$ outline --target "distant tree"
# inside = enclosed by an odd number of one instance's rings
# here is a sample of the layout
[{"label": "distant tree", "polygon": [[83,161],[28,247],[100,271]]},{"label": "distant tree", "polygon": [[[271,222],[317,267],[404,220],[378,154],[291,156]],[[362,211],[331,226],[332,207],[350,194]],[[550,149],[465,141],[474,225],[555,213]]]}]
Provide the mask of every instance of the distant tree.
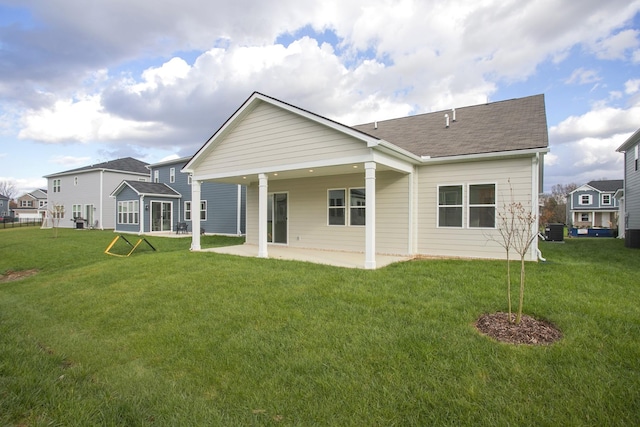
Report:
[{"label": "distant tree", "polygon": [[0,181],[0,194],[5,196],[9,198],[10,200],[15,199],[18,194],[18,190],[15,182],[10,180],[6,180],[4,181]]}]

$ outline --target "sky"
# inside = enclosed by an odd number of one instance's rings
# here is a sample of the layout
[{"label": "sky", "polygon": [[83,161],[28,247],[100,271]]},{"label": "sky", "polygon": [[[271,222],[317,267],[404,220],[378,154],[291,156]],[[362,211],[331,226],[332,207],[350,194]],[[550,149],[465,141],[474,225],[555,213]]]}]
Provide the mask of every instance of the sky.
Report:
[{"label": "sky", "polygon": [[193,155],[255,90],[342,123],[351,125],[544,93],[551,151],[545,158],[544,190],[548,192],[553,185],[623,178],[623,156],[615,150],[640,126],[640,0],[460,0],[456,1],[410,0],[281,0],[277,1],[251,0],[219,1],[183,0],[0,0],[0,181],[13,181],[19,194],[46,186],[45,175],[128,156],[152,163]]}]

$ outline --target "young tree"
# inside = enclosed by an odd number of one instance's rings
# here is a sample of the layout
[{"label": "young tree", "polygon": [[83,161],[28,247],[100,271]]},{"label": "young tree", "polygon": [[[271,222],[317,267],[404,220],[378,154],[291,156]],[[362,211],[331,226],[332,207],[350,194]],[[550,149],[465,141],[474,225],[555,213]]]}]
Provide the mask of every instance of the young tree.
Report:
[{"label": "young tree", "polygon": [[8,180],[4,181],[0,181],[0,194],[3,195],[11,200],[16,198],[15,197],[17,196],[18,192],[15,182]]},{"label": "young tree", "polygon": [[520,202],[515,201],[510,180],[509,179],[510,195],[509,202],[503,203],[502,208],[497,211],[497,222],[496,227],[498,231],[499,237],[493,235],[487,236],[489,240],[496,242],[505,249],[507,266],[507,284],[508,318],[510,322],[514,321],[512,317],[511,279],[510,264],[510,254],[511,250],[516,251],[520,256],[521,267],[520,272],[520,283],[518,312],[515,319],[515,323],[519,325],[522,315],[524,297],[525,263],[526,256],[532,244],[537,237],[538,233],[534,228],[536,221],[536,216]]},{"label": "young tree", "polygon": [[58,234],[58,228],[60,221],[64,216],[65,210],[64,205],[53,202],[49,207],[47,211],[47,215],[51,221],[51,225],[54,231],[54,238],[57,238]]}]

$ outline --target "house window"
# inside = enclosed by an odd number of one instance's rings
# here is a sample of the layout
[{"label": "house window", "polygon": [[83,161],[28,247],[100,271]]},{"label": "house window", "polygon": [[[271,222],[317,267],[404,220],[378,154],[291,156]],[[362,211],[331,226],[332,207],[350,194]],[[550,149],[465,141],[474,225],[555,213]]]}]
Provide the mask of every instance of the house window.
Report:
[{"label": "house window", "polygon": [[350,202],[350,225],[355,226],[364,226],[366,223],[366,197],[364,188],[353,188],[349,190]]},{"label": "house window", "polygon": [[496,203],[495,190],[495,184],[478,184],[476,185],[469,185],[469,213],[468,215],[470,228],[495,228]]},{"label": "house window", "polygon": [[42,200],[40,201],[39,202],[39,207],[44,207],[46,205],[46,201]]},{"label": "house window", "polygon": [[74,204],[73,206],[72,204],[72,218],[74,219],[82,217],[82,205],[78,204]]},{"label": "house window", "polygon": [[191,202],[189,201],[185,201],[184,204],[184,216],[185,220],[190,221],[191,219]]},{"label": "house window", "polygon": [[582,205],[590,205],[592,202],[592,196],[588,194],[582,194],[584,195],[580,195],[579,204]]},{"label": "house window", "polygon": [[602,194],[601,199],[601,204],[604,205],[611,205],[611,194]]},{"label": "house window", "polygon": [[175,181],[175,168],[170,168],[170,183],[174,183]]},{"label": "house window", "polygon": [[20,207],[27,208],[32,207],[32,201],[28,200],[21,200],[20,205],[22,206]]},{"label": "house window", "polygon": [[76,177],[78,176],[74,177],[74,186],[77,186],[78,182],[78,177]]},{"label": "house window", "polygon": [[590,221],[589,217],[589,213],[581,213],[580,216],[580,221],[583,222],[588,222]]},{"label": "house window", "polygon": [[159,172],[160,171],[156,170],[154,172],[154,182],[157,183],[159,182]]},{"label": "house window", "polygon": [[189,174],[187,179],[188,181],[188,185],[191,185],[192,183],[192,176],[193,175]]},{"label": "house window", "polygon": [[54,193],[62,191],[61,190],[61,180],[59,179],[54,179],[53,182],[53,191]]},{"label": "house window", "polygon": [[133,201],[122,201],[118,202],[118,224],[139,224],[139,201],[135,200]]},{"label": "house window", "polygon": [[463,197],[463,186],[461,185],[438,186],[438,227],[462,227]]},{"label": "house window", "polygon": [[329,189],[328,192],[328,225],[346,225],[346,189]]},{"label": "house window", "polygon": [[638,169],[638,163],[639,155],[640,145],[636,145],[635,148],[634,169],[635,168],[636,172]]},{"label": "house window", "polygon": [[206,221],[207,219],[207,201],[201,201],[200,204],[200,220],[202,221]]}]

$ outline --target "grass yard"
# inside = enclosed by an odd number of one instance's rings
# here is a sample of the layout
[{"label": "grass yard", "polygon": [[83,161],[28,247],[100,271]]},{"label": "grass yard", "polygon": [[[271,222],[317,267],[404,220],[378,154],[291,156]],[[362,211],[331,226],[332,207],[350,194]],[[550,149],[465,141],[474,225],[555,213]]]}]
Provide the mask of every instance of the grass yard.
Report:
[{"label": "grass yard", "polygon": [[[0,273],[37,269],[38,273],[18,281],[0,282],[0,425],[19,426],[79,425],[132,426],[327,426],[524,425],[619,426],[640,425],[640,251],[624,248],[623,241],[611,239],[569,239],[564,243],[540,243],[548,263],[528,263],[525,313],[554,322],[563,332],[563,340],[550,346],[514,346],[493,341],[475,332],[474,321],[483,313],[506,310],[505,265],[500,261],[426,260],[395,264],[375,271],[345,269],[290,261],[244,258],[188,251],[190,239],[148,238],[158,252],[143,244],[128,258],[111,257],[102,253],[114,237],[112,232],[89,230],[60,230],[56,239],[50,229],[0,229]],[[238,239],[204,236],[203,247],[238,243]]]}]

